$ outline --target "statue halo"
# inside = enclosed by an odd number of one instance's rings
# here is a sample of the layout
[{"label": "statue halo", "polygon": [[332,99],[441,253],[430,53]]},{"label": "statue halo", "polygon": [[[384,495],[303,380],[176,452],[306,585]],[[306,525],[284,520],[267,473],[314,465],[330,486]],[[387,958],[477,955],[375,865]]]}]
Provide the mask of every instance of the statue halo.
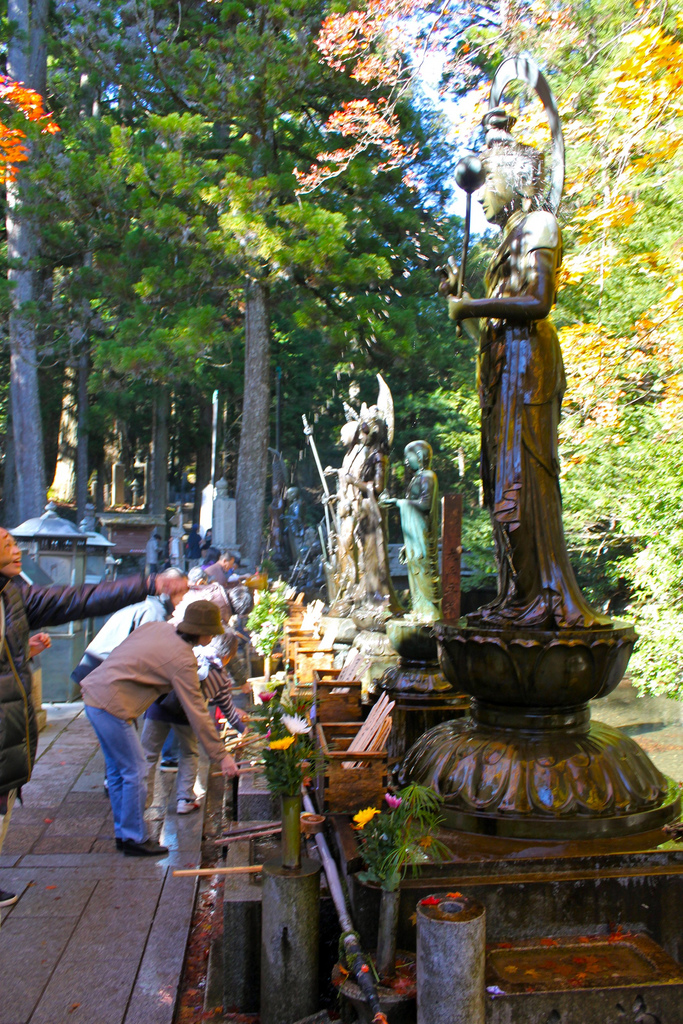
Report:
[{"label": "statue halo", "polygon": [[565,148],[560,119],[555,100],[549,85],[536,63],[529,57],[519,56],[505,59],[497,69],[492,83],[489,101],[489,110],[499,107],[505,89],[512,81],[523,81],[532,87],[543,104],[551,131],[552,145],[550,184],[544,203],[545,207],[556,214],[560,204],[564,182],[565,166]]}]

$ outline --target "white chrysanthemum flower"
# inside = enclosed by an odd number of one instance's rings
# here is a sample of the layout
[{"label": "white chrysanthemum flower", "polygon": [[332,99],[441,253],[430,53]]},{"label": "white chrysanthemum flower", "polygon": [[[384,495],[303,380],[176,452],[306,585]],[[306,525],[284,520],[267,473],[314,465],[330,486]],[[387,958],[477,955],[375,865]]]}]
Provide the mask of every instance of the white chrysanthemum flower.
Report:
[{"label": "white chrysanthemum flower", "polygon": [[285,726],[290,734],[297,735],[308,733],[311,727],[304,717],[296,715],[282,715],[282,722]]}]

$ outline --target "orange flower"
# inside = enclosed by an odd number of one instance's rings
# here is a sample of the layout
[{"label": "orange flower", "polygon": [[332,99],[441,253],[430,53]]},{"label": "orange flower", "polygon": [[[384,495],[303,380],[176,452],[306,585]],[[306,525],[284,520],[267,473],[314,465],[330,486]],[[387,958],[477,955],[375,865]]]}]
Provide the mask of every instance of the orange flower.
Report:
[{"label": "orange flower", "polygon": [[270,750],[287,750],[296,740],[295,736],[290,735],[290,736],[280,739],[271,741],[268,746]]},{"label": "orange flower", "polygon": [[369,807],[359,811],[353,818],[354,826],[357,830],[362,830],[372,819],[376,815],[380,813],[379,809]]}]

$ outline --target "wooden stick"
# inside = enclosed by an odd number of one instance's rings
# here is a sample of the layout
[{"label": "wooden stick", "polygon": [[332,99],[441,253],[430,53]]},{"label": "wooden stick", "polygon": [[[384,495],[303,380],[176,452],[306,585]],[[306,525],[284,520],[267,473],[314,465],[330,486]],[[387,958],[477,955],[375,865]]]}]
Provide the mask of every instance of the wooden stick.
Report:
[{"label": "wooden stick", "polygon": [[[377,752],[382,750],[391,730],[391,720],[389,716],[394,707],[395,702],[390,702],[384,693],[349,747],[349,753],[368,752]],[[361,767],[359,762],[346,761],[341,763],[345,769]]]},{"label": "wooden stick", "polygon": [[214,840],[216,846],[225,846],[231,842],[242,841],[247,841],[258,838],[267,837],[281,833],[281,826],[267,830],[253,831],[234,835],[228,834],[221,838]]},{"label": "wooden stick", "polygon": [[185,877],[208,876],[216,874],[238,874],[243,873],[254,874],[262,872],[262,865],[244,865],[240,866],[223,867],[207,868],[185,869],[173,870],[173,877]]},{"label": "wooden stick", "polygon": [[[240,836],[244,834],[256,832],[260,830],[267,830],[281,827],[281,822],[277,821],[267,821],[262,823],[250,825],[245,825],[232,829],[228,832],[223,833],[223,837],[230,836]],[[216,838],[215,842],[220,844],[221,840]]]}]

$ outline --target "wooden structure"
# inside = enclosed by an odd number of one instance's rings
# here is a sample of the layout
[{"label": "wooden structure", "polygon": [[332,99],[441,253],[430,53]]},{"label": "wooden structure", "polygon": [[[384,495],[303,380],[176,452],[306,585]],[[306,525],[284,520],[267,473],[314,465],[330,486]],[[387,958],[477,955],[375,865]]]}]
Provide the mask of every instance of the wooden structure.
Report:
[{"label": "wooden structure", "polygon": [[316,668],[313,673],[313,691],[317,720],[330,723],[360,721],[362,716],[361,703],[361,681],[357,679],[348,679],[340,678],[343,674],[343,670],[335,668]]},{"label": "wooden structure", "polygon": [[[317,745],[324,758],[316,779],[316,801],[320,811],[332,814],[354,814],[362,808],[381,805],[387,786],[387,751],[356,751],[352,744],[358,732],[358,722],[325,722],[316,724]],[[349,760],[353,753],[359,760]]]}]

